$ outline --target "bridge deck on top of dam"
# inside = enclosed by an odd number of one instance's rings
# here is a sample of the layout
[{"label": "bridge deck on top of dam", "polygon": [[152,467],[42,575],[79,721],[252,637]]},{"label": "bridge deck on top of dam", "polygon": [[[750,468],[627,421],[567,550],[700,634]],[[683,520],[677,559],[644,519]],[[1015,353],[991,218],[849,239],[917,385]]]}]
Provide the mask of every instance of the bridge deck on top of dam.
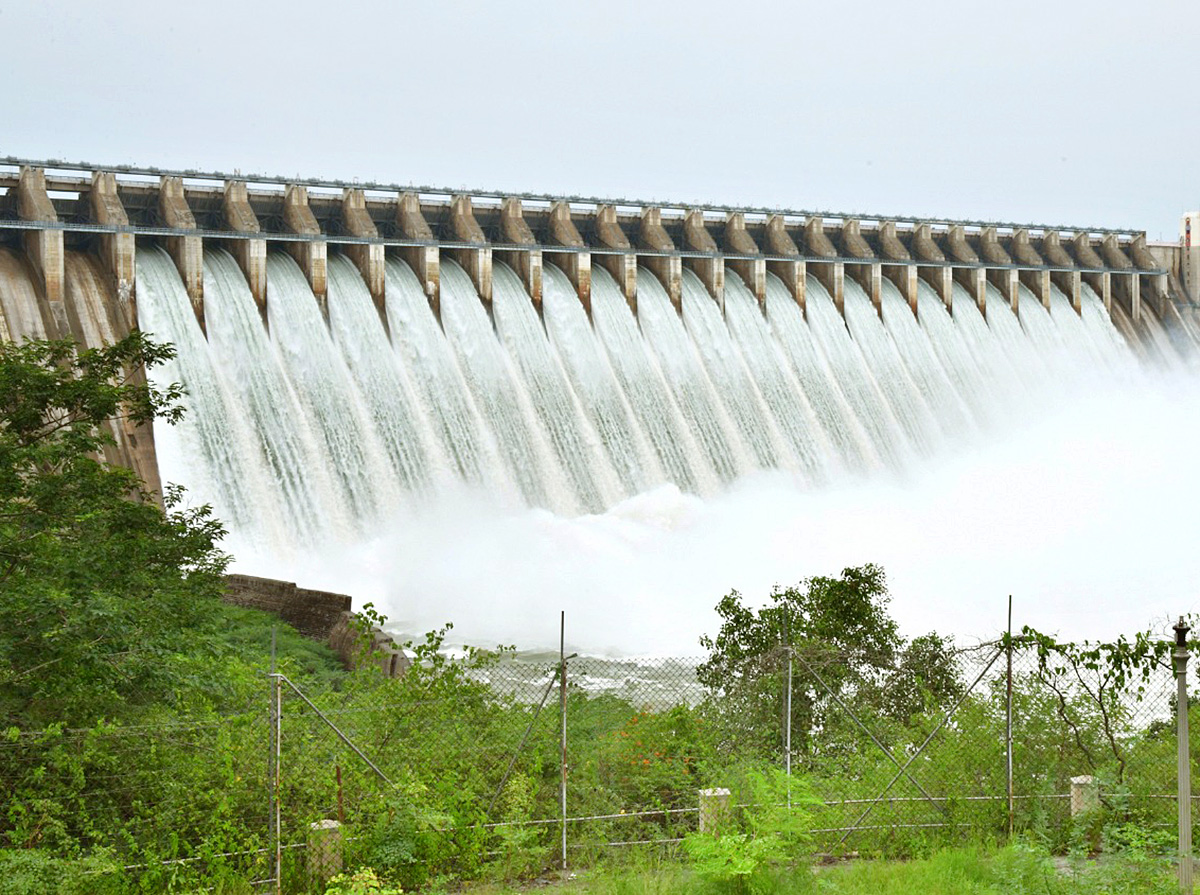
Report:
[{"label": "bridge deck on top of dam", "polygon": [[1114,300],[1135,325],[1148,304],[1158,318],[1171,318],[1187,295],[1174,274],[1178,263],[1161,247],[1148,245],[1142,231],[1060,225],[883,216],[737,206],[649,203],[626,199],[438,189],[430,187],[0,158],[0,240],[20,243],[34,268],[51,317],[61,289],[63,247],[77,247],[100,254],[131,326],[136,320],[135,254],[138,241],[162,243],[174,258],[200,323],[204,327],[203,254],[206,241],[226,245],[238,260],[266,322],[267,243],[275,243],[295,257],[326,314],[326,261],[330,244],[346,254],[361,271],[386,327],[385,252],[394,252],[413,268],[439,318],[440,254],[463,265],[485,304],[491,300],[493,258],[507,263],[518,273],[536,307],[541,305],[543,265],[548,257],[567,274],[589,314],[592,263],[611,272],[636,315],[638,263],[652,272],[679,309],[683,268],[691,269],[723,308],[725,268],[735,271],[762,304],[768,271],[779,277],[803,311],[806,276],[815,276],[843,311],[846,276],[860,284],[879,310],[883,281],[893,281],[916,314],[918,281],[927,282],[950,307],[954,283],[962,285],[985,314],[987,286],[992,283],[1015,313],[1022,284],[1048,308],[1053,287],[1063,291],[1079,311],[1081,286],[1089,284],[1112,314]]}]

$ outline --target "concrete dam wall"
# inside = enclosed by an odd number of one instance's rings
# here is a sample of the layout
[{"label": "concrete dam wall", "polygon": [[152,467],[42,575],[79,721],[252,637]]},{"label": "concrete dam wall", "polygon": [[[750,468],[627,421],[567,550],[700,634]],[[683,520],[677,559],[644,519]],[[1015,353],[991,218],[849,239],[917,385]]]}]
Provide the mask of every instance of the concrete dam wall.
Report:
[{"label": "concrete dam wall", "polygon": [[169,437],[170,464],[236,531],[263,543],[312,544],[335,532],[365,533],[387,515],[460,483],[564,514],[597,513],[664,483],[704,496],[755,470],[785,470],[815,488],[878,469],[897,468],[1001,424],[1032,376],[1047,389],[1094,375],[1120,376],[1130,363],[1180,364],[1194,346],[1191,305],[1173,247],[1148,245],[1142,232],[996,222],[877,218],[753,208],[666,207],[621,200],[488,193],[125,168],[105,169],[0,162],[0,337],[72,337],[92,347],[139,327],[177,345],[181,356],[161,375],[188,388],[189,417],[178,433],[116,425],[111,461],[130,465],[157,488],[162,464],[153,438]]}]

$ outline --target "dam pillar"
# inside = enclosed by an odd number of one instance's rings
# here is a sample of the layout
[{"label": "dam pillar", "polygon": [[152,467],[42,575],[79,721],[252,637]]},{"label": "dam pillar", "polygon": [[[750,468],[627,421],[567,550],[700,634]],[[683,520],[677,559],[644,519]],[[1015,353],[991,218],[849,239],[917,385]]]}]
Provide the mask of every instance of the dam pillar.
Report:
[{"label": "dam pillar", "polygon": [[[34,269],[41,291],[39,297],[42,303],[40,311],[47,334],[50,338],[66,338],[72,334],[65,304],[65,272],[64,231],[55,229],[39,230],[25,232],[23,241],[26,253]],[[16,190],[18,216],[22,221],[52,223],[58,221],[57,214],[47,192],[44,169],[22,166]]]},{"label": "dam pillar", "polygon": [[549,217],[549,238],[552,243],[574,250],[557,254],[556,259],[558,265],[565,273],[575,288],[580,301],[590,321],[592,316],[591,295],[591,253],[586,250],[586,244],[573,221],[569,204],[560,200],[552,205]]},{"label": "dam pillar", "polygon": [[[1073,268],[1076,264],[1062,246],[1058,231],[1046,231],[1041,240],[1041,253],[1046,263],[1057,268]],[[1050,281],[1068,296],[1075,311],[1081,314],[1081,276],[1078,270],[1057,270],[1049,272]]]},{"label": "dam pillar", "polygon": [[[175,263],[192,304],[194,313],[202,329],[206,329],[203,288],[203,246],[201,236],[173,236],[166,239],[167,249]],[[197,230],[196,221],[187,203],[181,178],[163,176],[160,183],[158,212],[162,221],[167,227],[178,230]]]},{"label": "dam pillar", "polygon": [[950,257],[964,266],[955,267],[953,276],[971,295],[981,314],[986,318],[986,270],[979,266],[980,258],[966,239],[963,226],[958,224],[948,227],[946,243]]},{"label": "dam pillar", "polygon": [[673,306],[678,313],[682,313],[681,301],[682,285],[682,261],[679,255],[671,254],[676,250],[673,242],[661,222],[661,209],[657,207],[646,207],[642,211],[639,229],[639,247],[659,254],[643,256],[644,262],[649,270],[660,280]]},{"label": "dam pillar", "polygon": [[868,278],[868,293],[877,314],[882,318],[882,306],[881,302],[882,284],[883,277],[881,264],[877,262],[870,264],[867,268]]},{"label": "dam pillar", "polygon": [[[132,233],[101,234],[100,241],[101,256],[105,267],[114,283],[117,300],[126,329],[137,329],[135,239]],[[92,173],[92,185],[88,196],[92,219],[103,226],[120,227],[129,226],[128,217],[118,194],[115,174],[97,171]]]},{"label": "dam pillar", "polygon": [[[832,261],[828,264],[816,264],[813,269],[814,276],[825,286],[839,313],[844,316],[844,280],[845,272],[844,263],[840,261]],[[822,217],[811,216],[806,219],[804,227],[804,238],[810,256],[832,259],[838,257],[838,252],[825,233]]]},{"label": "dam pillar", "polygon": [[[1149,275],[1138,275],[1141,295],[1146,297],[1160,317],[1166,313],[1165,304],[1168,300],[1169,284],[1169,273]],[[1150,253],[1146,246],[1145,235],[1139,234],[1132,240],[1129,253],[1135,267],[1140,270],[1160,269],[1163,265]]]},{"label": "dam pillar", "polygon": [[450,208],[450,220],[453,236],[456,241],[472,244],[469,248],[446,249],[447,254],[465,269],[471,279],[482,302],[490,308],[492,300],[492,249],[474,215],[471,198],[467,195],[457,195],[452,198]]},{"label": "dam pillar", "polygon": [[400,235],[406,239],[428,244],[402,247],[398,250],[399,257],[412,269],[419,281],[435,316],[440,321],[440,284],[439,249],[431,229],[422,214],[418,196],[412,192],[406,192],[400,195],[397,205],[396,225]]},{"label": "dam pillar", "polygon": [[[264,325],[268,327],[267,296],[266,239],[232,239],[232,252],[246,279]],[[226,224],[231,230],[241,233],[260,233],[260,225],[249,201],[245,183],[240,181],[227,181],[224,188],[223,211]]]},{"label": "dam pillar", "polygon": [[[1014,231],[1010,246],[1011,256],[1017,264],[1035,268],[1044,267],[1045,262],[1032,246],[1027,229],[1022,228]],[[1049,312],[1051,304],[1051,284],[1050,271],[1039,269],[1023,269],[1018,272],[1019,280],[1036,295],[1045,309]]]},{"label": "dam pillar", "polygon": [[1013,259],[1000,243],[995,227],[984,227],[980,234],[980,249],[984,262],[1002,267],[988,269],[988,278],[1004,296],[1014,314],[1019,314],[1019,272],[1014,268],[1010,267],[1013,263]]},{"label": "dam pillar", "polygon": [[1116,235],[1109,233],[1102,239],[1101,252],[1106,265],[1118,272],[1115,292],[1127,301],[1130,315],[1135,324],[1140,320],[1141,313],[1140,286],[1138,277],[1134,272],[1134,265],[1122,250]]},{"label": "dam pillar", "polygon": [[[730,258],[726,257],[725,264],[739,275],[758,301],[760,309],[765,312],[766,282],[767,262],[761,257]],[[724,239],[726,250],[734,254],[744,256],[758,256],[762,253],[746,229],[744,213],[732,212],[726,216]]]},{"label": "dam pillar", "polygon": [[[1105,266],[1104,262],[1096,252],[1092,245],[1090,235],[1084,232],[1076,232],[1071,241],[1074,252],[1079,265],[1085,268],[1099,269]],[[1111,316],[1112,300],[1112,282],[1110,273],[1102,270],[1083,271],[1083,278],[1102,299],[1107,313]]]},{"label": "dam pillar", "polygon": [[[513,251],[496,249],[496,255],[516,270],[540,316],[542,311],[543,277],[543,253],[538,247],[525,250]],[[521,201],[513,196],[502,200],[500,224],[502,238],[507,244],[536,247],[537,241],[523,216]]]},{"label": "dam pillar", "polygon": [[596,236],[601,245],[615,252],[599,255],[598,261],[613,277],[622,291],[631,310],[636,318],[637,312],[637,256],[631,252],[632,245],[618,223],[615,206],[609,205],[601,205],[596,209],[595,226]]},{"label": "dam pillar", "polygon": [[[357,267],[370,293],[385,332],[390,335],[386,306],[386,274],[384,245],[377,243],[346,244],[344,251]],[[378,228],[366,208],[365,196],[362,190],[348,188],[343,190],[342,205],[342,224],[349,235],[360,238],[378,238]]]},{"label": "dam pillar", "polygon": [[284,225],[288,232],[311,238],[303,241],[288,242],[288,249],[306,276],[323,316],[328,323],[327,288],[327,244],[322,238],[320,228],[309,206],[307,188],[301,185],[290,184],[286,187],[284,199]]},{"label": "dam pillar", "polygon": [[787,231],[782,215],[776,214],[768,219],[765,230],[766,254],[783,257],[767,260],[765,269],[778,276],[800,308],[802,313],[807,317],[806,300],[806,263],[802,260],[786,260],[800,255],[799,249]]},{"label": "dam pillar", "polygon": [[882,316],[881,301],[882,268],[879,264],[873,262],[874,252],[861,234],[859,220],[845,219],[842,224],[840,235],[844,255],[848,258],[872,259],[872,263],[854,264],[851,269],[852,275],[867,293],[876,312]]},{"label": "dam pillar", "polygon": [[945,266],[946,256],[933,238],[931,224],[921,223],[914,226],[912,244],[913,252],[918,260],[937,262],[938,266],[916,268],[918,276],[929,284],[941,298],[948,311],[952,311],[953,293],[953,269]]},{"label": "dam pillar", "polygon": [[[889,265],[884,268],[884,275],[897,286],[915,317],[918,312],[918,298],[917,287],[918,271],[916,266],[907,263],[902,265]],[[912,261],[912,256],[897,235],[895,221],[886,221],[880,224],[879,237],[881,252],[885,259],[908,262]]]},{"label": "dam pillar", "polygon": [[710,253],[712,257],[691,257],[683,259],[683,263],[696,273],[724,314],[724,259],[720,256],[718,246],[706,228],[702,211],[694,209],[686,213],[683,228],[685,250]]}]

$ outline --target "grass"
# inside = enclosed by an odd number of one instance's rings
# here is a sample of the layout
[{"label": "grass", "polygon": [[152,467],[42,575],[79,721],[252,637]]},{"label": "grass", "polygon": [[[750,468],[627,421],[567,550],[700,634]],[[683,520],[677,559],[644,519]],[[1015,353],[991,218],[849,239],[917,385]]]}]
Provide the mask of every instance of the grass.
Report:
[{"label": "grass", "polygon": [[1124,855],[1097,861],[1055,861],[1035,846],[1019,844],[1000,849],[960,848],[939,851],[926,858],[909,861],[859,861],[825,867],[796,866],[751,881],[742,888],[712,885],[674,861],[651,862],[641,866],[581,872],[578,878],[563,882],[541,880],[534,883],[472,886],[464,891],[472,895],[524,895],[536,891],[554,895],[1025,895],[1173,895],[1179,891],[1172,865],[1166,859]]}]

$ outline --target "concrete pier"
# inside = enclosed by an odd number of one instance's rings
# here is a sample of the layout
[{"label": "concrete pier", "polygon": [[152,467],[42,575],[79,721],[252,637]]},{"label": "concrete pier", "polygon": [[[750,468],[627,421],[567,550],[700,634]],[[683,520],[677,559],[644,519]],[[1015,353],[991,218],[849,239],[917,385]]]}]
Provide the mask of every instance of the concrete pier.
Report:
[{"label": "concrete pier", "polygon": [[[71,330],[65,305],[64,286],[65,276],[64,233],[60,230],[36,230],[25,234],[22,240],[28,257],[38,280],[41,316],[48,336],[52,338],[67,338]],[[58,222],[58,216],[48,194],[43,168],[23,167],[21,171],[17,187],[17,213],[21,220],[31,222]]]},{"label": "concrete pier", "polygon": [[543,277],[543,254],[530,228],[524,219],[521,200],[510,197],[502,201],[500,218],[501,238],[506,243],[531,247],[527,250],[513,251],[495,249],[498,258],[511,266],[521,279],[540,316],[542,309]]},{"label": "concrete pier", "polygon": [[[1141,313],[1140,282],[1138,275],[1131,273],[1112,274],[1115,278],[1114,291],[1123,302],[1135,325],[1140,321]],[[1122,272],[1132,271],[1134,265],[1121,249],[1115,234],[1107,234],[1101,241],[1101,255],[1106,266]]]},{"label": "concrete pier", "polygon": [[[380,244],[351,244],[346,246],[345,252],[359,270],[369,291],[384,329],[390,335],[386,305],[386,271],[384,246]],[[378,237],[378,228],[368,212],[363,191],[358,189],[344,189],[342,199],[342,224],[349,235],[365,238]]]},{"label": "concrete pier", "polygon": [[[203,289],[203,245],[200,236],[167,237],[166,244],[168,252],[174,260],[192,304],[194,313],[202,329],[206,331]],[[164,176],[160,183],[158,202],[159,217],[165,226],[179,230],[197,230],[195,219],[187,203],[181,178]]]},{"label": "concrete pier", "polygon": [[[915,317],[918,313],[917,296],[918,268],[910,263],[905,265],[884,266],[883,275],[896,284]],[[881,253],[887,260],[912,261],[912,256],[897,235],[895,222],[887,221],[880,224],[879,235]]]},{"label": "concrete pier", "polygon": [[[266,260],[267,248],[265,239],[234,240],[230,249],[244,275],[265,327],[269,326],[267,308],[267,277]],[[261,233],[259,221],[250,204],[245,183],[241,181],[227,181],[224,187],[223,213],[226,224],[231,230],[247,233]]]},{"label": "concrete pier", "polygon": [[[1047,263],[1054,266],[1075,267],[1074,261],[1063,247],[1057,231],[1046,231],[1041,240],[1041,252]],[[1082,276],[1079,270],[1073,271],[1056,271],[1051,273],[1051,279],[1068,297],[1076,313],[1081,313],[1081,294]]]},{"label": "concrete pier", "polygon": [[[725,264],[739,276],[754,295],[765,314],[766,281],[767,264],[764,258],[743,259],[739,258],[728,258]],[[744,213],[732,212],[726,215],[724,237],[725,248],[729,253],[740,255],[761,255],[759,248],[746,229]]]},{"label": "concrete pier", "polygon": [[569,252],[557,253],[552,256],[554,261],[565,273],[575,288],[579,298],[590,320],[592,312],[591,303],[591,253],[585,250],[586,244],[574,223],[569,204],[565,202],[556,202],[551,207],[548,225],[549,236],[551,244],[579,250]]},{"label": "concrete pier", "polygon": [[932,236],[932,228],[928,223],[921,223],[914,228],[912,242],[913,252],[919,260],[934,262],[939,266],[918,267],[918,275],[928,283],[939,295],[948,311],[953,311],[953,268],[941,266],[946,260],[945,255]]},{"label": "concrete pier", "polygon": [[807,266],[804,260],[799,259],[800,250],[786,229],[783,216],[776,214],[768,218],[765,230],[766,252],[772,255],[798,258],[794,260],[772,260],[766,262],[767,270],[779,277],[803,313],[807,318],[806,297],[806,288]]},{"label": "concrete pier", "polygon": [[[813,264],[812,273],[826,288],[840,314],[844,315],[844,281],[845,271],[843,262],[838,261],[825,264]],[[811,216],[805,220],[804,237],[808,255],[824,258],[836,258],[839,254],[825,233],[822,217]]]},{"label": "concrete pier", "polygon": [[[135,239],[132,233],[107,233],[100,236],[100,256],[112,281],[120,315],[123,319],[126,329],[134,329],[138,326],[136,296],[136,250]],[[88,200],[92,221],[105,226],[128,226],[129,220],[118,193],[116,178],[112,173],[94,172]]]},{"label": "concrete pier", "polygon": [[328,323],[327,290],[327,244],[322,240],[315,237],[321,237],[321,230],[309,205],[307,187],[291,183],[285,190],[284,203],[284,225],[289,233],[313,237],[315,239],[287,243],[289,253],[295,258],[309,283],[324,318]]},{"label": "concrete pier", "polygon": [[435,243],[432,231],[422,213],[418,196],[410,191],[398,196],[396,212],[396,227],[403,238],[431,243],[427,245],[401,247],[396,251],[414,272],[421,284],[434,314],[440,324],[440,265],[439,248]]},{"label": "concrete pier", "polygon": [[[1010,253],[1016,263],[1033,267],[1043,267],[1045,263],[1031,243],[1027,228],[1014,231],[1010,246]],[[1022,270],[1018,272],[1019,280],[1037,296],[1044,307],[1049,311],[1051,304],[1051,279],[1049,270]]]},{"label": "concrete pier", "polygon": [[[1088,268],[1104,268],[1104,262],[1096,252],[1092,245],[1090,236],[1086,233],[1077,232],[1072,239],[1072,247],[1079,265]],[[1112,281],[1110,273],[1102,270],[1083,274],[1084,280],[1089,283],[1101,298],[1108,314],[1112,317]]]},{"label": "concrete pier", "polygon": [[685,215],[683,229],[685,250],[713,253],[714,257],[708,258],[691,257],[683,259],[683,263],[696,274],[724,313],[724,259],[719,256],[718,246],[706,227],[703,212],[696,210],[691,210]]},{"label": "concrete pier", "polygon": [[481,300],[490,308],[492,300],[492,249],[474,215],[471,196],[459,194],[452,198],[450,209],[450,224],[454,241],[474,244],[472,248],[448,248],[445,253],[465,269],[474,284]]},{"label": "concrete pier", "polygon": [[[605,254],[597,255],[600,264],[609,271],[621,289],[632,312],[637,315],[637,257],[632,254]],[[617,250],[628,250],[632,248],[630,241],[618,223],[615,206],[601,205],[596,209],[595,224],[595,235],[602,247]]]},{"label": "concrete pier", "polygon": [[[872,261],[868,263],[851,265],[851,275],[862,285],[877,313],[882,316],[881,304],[882,282],[882,266],[877,262]],[[848,257],[865,259],[874,259],[875,253],[862,235],[859,220],[843,220],[841,232],[842,254]]]},{"label": "concrete pier", "polygon": [[[1158,275],[1144,275],[1140,277],[1142,298],[1150,303],[1161,318],[1166,312],[1170,287],[1168,272]],[[1144,235],[1139,235],[1131,241],[1128,254],[1137,268],[1156,268],[1160,266],[1158,260],[1148,249]]]},{"label": "concrete pier", "polygon": [[[981,314],[987,316],[986,299],[986,270],[980,266],[954,268],[954,277],[972,296]],[[967,241],[963,225],[953,225],[948,228],[946,245],[952,259],[963,264],[980,265],[980,258]]]},{"label": "concrete pier", "polygon": [[[1019,274],[1016,269],[1003,267],[987,269],[987,278],[1005,297],[1007,303],[1014,314],[1019,314]],[[996,265],[1013,265],[1013,259],[999,242],[996,227],[986,227],[981,231],[979,239],[980,253],[985,263]]]},{"label": "concrete pier", "polygon": [[[681,313],[682,269],[681,257],[675,255],[650,255],[641,257],[642,262],[661,282],[677,312]],[[661,209],[652,205],[642,210],[638,233],[639,247],[656,252],[675,252],[675,244],[661,223]]]}]

